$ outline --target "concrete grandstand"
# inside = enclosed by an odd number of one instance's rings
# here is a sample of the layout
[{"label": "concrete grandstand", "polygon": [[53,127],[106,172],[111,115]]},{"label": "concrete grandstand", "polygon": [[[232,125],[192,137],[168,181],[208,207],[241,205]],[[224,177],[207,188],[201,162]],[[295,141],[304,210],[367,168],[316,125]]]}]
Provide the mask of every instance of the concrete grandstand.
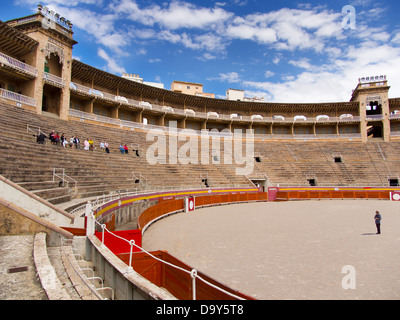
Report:
[{"label": "concrete grandstand", "polygon": [[[48,299],[52,300],[111,299],[131,300],[154,299],[255,299],[252,295],[190,266],[188,262],[158,248],[152,248],[150,252],[141,247],[145,233],[155,222],[172,214],[191,211],[202,207],[261,202],[332,199],[374,199],[398,201],[400,165],[400,98],[390,100],[388,80],[384,75],[361,77],[348,102],[296,104],[232,101],[187,95],[131,81],[72,59],[73,46],[77,44],[73,37],[72,24],[51,14],[39,4],[37,14],[0,23],[0,243],[5,253],[0,276],[0,299]],[[41,134],[48,136],[53,131],[65,136],[67,143],[63,146],[60,141],[39,140]],[[87,151],[84,147],[84,140],[92,140],[95,144]],[[129,153],[121,153],[119,145],[127,145]],[[73,137],[79,137],[81,146],[69,141]],[[19,261],[14,260],[14,251],[21,253]],[[105,142],[109,145],[109,153],[102,149]],[[55,22],[49,28],[48,18]],[[398,291],[388,298],[397,298]]]}]

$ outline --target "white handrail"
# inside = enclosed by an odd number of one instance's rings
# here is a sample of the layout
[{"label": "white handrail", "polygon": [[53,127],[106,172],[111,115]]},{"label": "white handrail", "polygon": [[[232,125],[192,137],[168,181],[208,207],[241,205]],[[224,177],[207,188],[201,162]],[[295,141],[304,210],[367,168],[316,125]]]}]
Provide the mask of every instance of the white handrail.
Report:
[{"label": "white handrail", "polygon": [[[74,184],[74,192],[76,195],[77,191],[77,181],[74,179],[65,174],[65,169],[63,168],[53,168],[53,182],[54,182],[56,177],[62,180],[63,183],[67,182],[67,187],[69,187],[69,182],[75,183]],[[61,175],[57,173],[56,174],[57,170],[62,170],[62,174]],[[69,180],[71,181],[68,181]]]},{"label": "white handrail", "polygon": [[[194,282],[196,278],[197,278],[205,283],[210,286],[230,296],[239,300],[246,300],[241,297],[227,291],[207,281],[197,274],[197,270],[193,269],[189,271],[157,257],[152,254],[136,244],[134,240],[128,240],[119,236],[108,230],[104,224],[101,224],[93,217],[93,210],[91,213],[93,222],[101,227],[103,231],[102,239],[102,244],[104,247],[104,232],[106,231],[115,237],[127,242],[131,247],[131,252],[133,246],[134,246],[154,259],[160,262],[186,273],[190,275]],[[196,286],[192,286],[192,297],[194,301],[196,298]],[[128,266],[131,266],[131,261],[130,261]],[[130,255],[130,260],[132,256]],[[131,268],[127,270],[132,270]]]},{"label": "white handrail", "polygon": [[[101,279],[102,287],[98,288],[93,284],[88,283],[88,280],[92,280],[95,278],[94,276],[90,278],[86,277],[86,275],[80,272],[84,270],[85,269],[90,269],[94,274],[94,271],[90,268],[84,268],[76,267],[70,258],[70,254],[66,251],[65,247],[66,245],[66,241],[72,241],[69,239],[61,238],[61,247],[64,253],[67,258],[69,263],[73,269],[74,270],[74,274],[78,276],[89,290],[93,294],[94,294],[97,299],[102,300],[107,300],[101,295],[100,295],[98,291],[105,290],[111,290],[111,296],[113,301],[114,297],[114,291],[112,288],[108,287],[104,287],[103,283],[103,279],[99,278]],[[71,244],[71,248],[73,252],[73,248],[74,249]]]}]

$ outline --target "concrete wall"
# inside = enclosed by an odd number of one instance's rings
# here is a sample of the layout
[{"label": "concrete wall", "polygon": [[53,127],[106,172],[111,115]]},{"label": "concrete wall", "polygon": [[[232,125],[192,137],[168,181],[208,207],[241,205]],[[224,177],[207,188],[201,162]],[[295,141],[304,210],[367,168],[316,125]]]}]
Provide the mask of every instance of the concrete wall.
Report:
[{"label": "concrete wall", "polygon": [[23,209],[52,224],[60,227],[83,228],[84,224],[84,218],[76,218],[68,213],[59,209],[53,205],[7,179],[0,175],[0,197],[9,202],[14,204]]},{"label": "concrete wall", "polygon": [[115,299],[120,300],[176,300],[176,298],[164,290],[160,288],[141,276],[113,254],[107,247],[103,246],[96,236],[92,235],[88,235],[86,243],[86,260],[91,260],[99,273],[101,278],[104,279],[104,286],[114,289]]},{"label": "concrete wall", "polygon": [[0,235],[9,235],[32,234],[45,233],[47,236],[47,241],[49,246],[59,246],[61,242],[61,237],[72,238],[72,234],[58,227],[15,205],[0,198]]},{"label": "concrete wall", "polygon": [[121,207],[115,211],[115,226],[117,230],[121,226],[129,224],[132,229],[137,229],[137,221],[140,214],[148,208],[158,203],[158,201],[150,201],[144,200],[142,201],[136,202],[129,206]]}]

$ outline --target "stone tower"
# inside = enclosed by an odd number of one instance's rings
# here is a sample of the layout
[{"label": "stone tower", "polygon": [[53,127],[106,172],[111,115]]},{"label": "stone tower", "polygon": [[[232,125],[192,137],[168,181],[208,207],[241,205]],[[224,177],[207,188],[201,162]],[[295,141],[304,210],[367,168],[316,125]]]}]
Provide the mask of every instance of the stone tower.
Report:
[{"label": "stone tower", "polygon": [[73,46],[77,43],[73,38],[72,26],[71,22],[45,7],[38,5],[38,12],[33,15],[8,21],[7,24],[20,31],[39,43],[35,51],[30,54],[26,59],[29,64],[38,69],[38,73],[37,78],[29,83],[29,91],[36,101],[36,109],[37,113],[47,112],[58,115],[61,119],[68,119],[70,99],[70,89],[72,57],[72,52]]},{"label": "stone tower", "polygon": [[362,140],[366,142],[370,139],[378,139],[386,141],[390,141],[390,135],[389,100],[388,93],[391,86],[388,86],[386,76],[380,75],[382,76],[375,76],[360,78],[357,86],[352,95],[351,101],[357,101],[360,105],[360,121]]}]

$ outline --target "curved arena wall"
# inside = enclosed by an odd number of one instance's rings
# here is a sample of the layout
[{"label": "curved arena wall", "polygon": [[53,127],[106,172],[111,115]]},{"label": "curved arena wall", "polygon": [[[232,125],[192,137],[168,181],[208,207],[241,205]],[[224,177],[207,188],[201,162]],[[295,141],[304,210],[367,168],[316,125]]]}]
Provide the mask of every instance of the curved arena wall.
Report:
[{"label": "curved arena wall", "polygon": [[[232,295],[247,299],[253,299],[231,289],[199,272],[198,276],[207,282],[197,281],[195,294],[193,291],[193,283],[190,274],[192,268],[162,250],[150,253],[161,260],[150,257],[137,248],[130,253],[126,242],[135,238],[135,244],[141,243],[137,233],[132,230],[125,232],[110,231],[115,227],[115,212],[118,208],[128,206],[138,201],[154,201],[154,205],[145,210],[138,218],[138,232],[143,233],[148,226],[159,219],[171,214],[185,211],[185,198],[190,197],[196,198],[196,207],[255,201],[266,201],[268,194],[260,192],[257,188],[233,188],[231,189],[220,189],[194,190],[145,194],[118,199],[105,204],[94,210],[93,215],[101,225],[100,232],[95,233],[96,241],[102,241],[102,247],[115,248],[114,255],[126,263],[126,268],[132,267],[140,276],[154,284],[165,288],[175,297],[179,299],[192,299],[194,294],[197,299],[232,299]],[[114,287],[116,298],[126,298],[126,296],[118,296],[118,288]],[[121,239],[121,234],[126,236],[129,234],[133,237],[125,240]],[[146,295],[152,299],[156,296],[150,292]],[[108,286],[116,286],[115,282],[109,282]],[[109,231],[117,236],[105,235]],[[91,236],[92,247],[91,251],[95,250]],[[125,252],[121,252],[122,246],[126,247]],[[99,268],[104,268],[100,266],[105,262],[99,262]],[[132,285],[128,283],[124,286],[132,287]],[[98,259],[102,259],[99,252]],[[96,258],[92,259],[96,265]],[[179,268],[172,267],[171,263]],[[183,268],[187,272],[182,272]]]}]

